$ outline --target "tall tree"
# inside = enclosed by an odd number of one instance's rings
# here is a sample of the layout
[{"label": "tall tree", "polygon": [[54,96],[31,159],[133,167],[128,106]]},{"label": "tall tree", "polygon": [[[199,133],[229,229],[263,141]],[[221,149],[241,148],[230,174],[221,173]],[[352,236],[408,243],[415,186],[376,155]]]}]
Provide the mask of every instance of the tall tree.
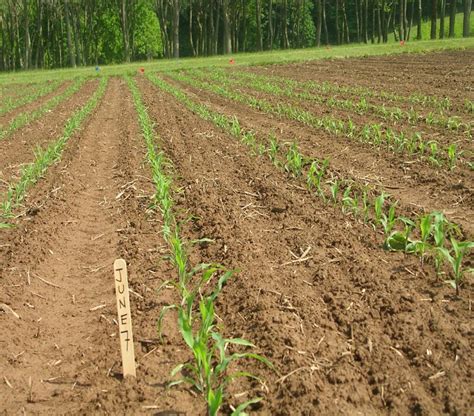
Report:
[{"label": "tall tree", "polygon": [[230,54],[232,51],[231,30],[230,27],[230,19],[229,0],[222,0],[221,2],[223,17],[223,28],[224,26],[223,36],[224,54]]},{"label": "tall tree", "polygon": [[322,15],[322,5],[321,0],[316,0],[317,14],[317,20],[316,31],[317,29],[316,38],[316,46],[320,47],[321,43]]},{"label": "tall tree", "polygon": [[261,7],[260,0],[255,0],[256,18],[256,25],[257,45],[257,49],[260,51],[264,50],[263,49],[263,38],[262,34],[261,17]]},{"label": "tall tree", "polygon": [[436,35],[437,29],[436,31],[437,21],[437,14],[438,4],[438,0],[431,0],[431,39],[436,39]]},{"label": "tall tree", "polygon": [[417,18],[418,16],[417,27],[417,40],[421,40],[422,38],[422,0],[418,0],[418,5],[417,9],[418,11]]},{"label": "tall tree", "polygon": [[405,5],[404,5],[406,0],[400,0],[399,13],[400,16],[399,21],[399,37],[400,41],[404,41],[405,39],[405,30],[404,26],[405,18],[404,14],[405,10]]},{"label": "tall tree", "polygon": [[68,51],[70,63],[71,67],[76,67],[76,59],[75,52],[72,41],[72,33],[69,4],[69,0],[64,0],[64,11],[66,20],[67,38]]},{"label": "tall tree", "polygon": [[267,16],[268,22],[268,48],[270,51],[273,47],[274,32],[273,23],[273,0],[268,0],[268,18]]},{"label": "tall tree", "polygon": [[180,0],[173,0],[173,57],[176,59],[180,57],[180,44],[179,34],[180,12]]},{"label": "tall tree", "polygon": [[449,37],[451,38],[455,36],[455,22],[457,7],[457,0],[451,0],[450,5],[450,11],[449,30]]},{"label": "tall tree", "polygon": [[470,35],[470,16],[472,5],[472,0],[464,0],[463,17],[463,37],[469,37]]},{"label": "tall tree", "polygon": [[444,38],[445,22],[444,23],[445,18],[446,4],[446,0],[440,0],[440,21],[439,38],[442,39]]}]

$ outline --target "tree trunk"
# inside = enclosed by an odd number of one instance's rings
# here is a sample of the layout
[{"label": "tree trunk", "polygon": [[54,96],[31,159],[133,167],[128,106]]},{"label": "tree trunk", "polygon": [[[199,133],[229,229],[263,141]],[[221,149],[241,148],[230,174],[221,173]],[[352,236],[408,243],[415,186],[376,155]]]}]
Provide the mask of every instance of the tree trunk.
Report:
[{"label": "tree trunk", "polygon": [[214,42],[213,40],[214,48],[214,54],[217,54],[218,48],[219,30],[220,12],[221,8],[220,7],[216,7],[215,19],[214,23],[215,31]]},{"label": "tree trunk", "polygon": [[269,0],[268,7],[268,49],[272,51],[273,45],[274,32],[273,25],[273,0]]},{"label": "tree trunk", "polygon": [[[242,50],[243,52],[247,51],[247,2],[248,1],[244,0],[242,1],[243,17],[242,37]],[[263,47],[263,43],[262,41],[262,45]]]},{"label": "tree trunk", "polygon": [[283,0],[282,22],[283,36],[283,48],[287,50],[290,46],[288,35],[288,16],[287,12],[288,12],[287,0]]},{"label": "tree trunk", "polygon": [[450,7],[450,11],[449,30],[449,37],[452,38],[455,36],[455,25],[456,11],[456,6],[457,0],[451,0]]},{"label": "tree trunk", "polygon": [[322,0],[322,11],[323,17],[322,15],[323,21],[324,30],[325,36],[325,44],[328,45],[329,45],[329,37],[327,24],[326,13],[326,0]]},{"label": "tree trunk", "polygon": [[363,0],[364,4],[364,41],[367,45],[368,41],[368,0]]},{"label": "tree trunk", "polygon": [[336,33],[337,45],[340,45],[341,43],[341,39],[339,23],[339,1],[341,0],[335,0],[336,9],[335,14],[335,27]]},{"label": "tree trunk", "polygon": [[193,33],[193,3],[191,0],[189,3],[189,23],[188,32],[190,44],[193,56],[194,58],[197,55],[196,48],[194,44]]},{"label": "tree trunk", "polygon": [[342,8],[344,21],[345,27],[345,35],[347,44],[351,43],[350,42],[350,37],[348,21],[346,10],[346,7],[345,0],[342,0]]},{"label": "tree trunk", "polygon": [[410,18],[407,37],[408,42],[410,39],[412,26],[413,26],[414,8],[415,3],[413,0],[411,4]]},{"label": "tree trunk", "polygon": [[64,10],[66,19],[67,39],[68,51],[69,55],[70,65],[72,67],[76,67],[75,51],[74,50],[72,42],[72,35],[69,11],[69,0],[65,0],[64,5],[65,9]]},{"label": "tree trunk", "polygon": [[317,0],[316,3],[317,11],[317,15],[316,42],[316,46],[320,48],[321,43],[321,39],[322,13],[322,5],[321,0]]},{"label": "tree trunk", "polygon": [[442,39],[444,38],[444,29],[445,25],[444,24],[445,16],[446,4],[446,0],[440,0],[440,23],[439,38]]},{"label": "tree trunk", "polygon": [[127,4],[127,0],[120,0],[120,17],[122,29],[122,33],[124,53],[124,59],[126,62],[130,62],[130,39],[129,28]]},{"label": "tree trunk", "polygon": [[418,12],[417,31],[417,40],[421,40],[422,38],[422,0],[418,0]]},{"label": "tree trunk", "polygon": [[438,0],[432,0],[431,5],[431,39],[436,39],[436,35],[437,29],[436,31],[437,19],[437,14]]},{"label": "tree trunk", "polygon": [[380,3],[377,7],[377,43],[380,44],[382,40],[382,29],[381,16]]},{"label": "tree trunk", "polygon": [[224,46],[224,54],[228,54],[232,53],[232,48],[230,28],[229,7],[229,0],[222,0],[222,7],[224,26],[223,40]]},{"label": "tree trunk", "polygon": [[397,41],[398,43],[399,37],[400,36],[397,36],[396,26],[395,21],[396,23],[396,3],[393,7],[393,14],[392,12],[393,18],[393,23],[392,27],[395,41]]},{"label": "tree trunk", "polygon": [[83,65],[83,59],[81,53],[82,47],[81,49],[80,41],[79,20],[80,20],[78,15],[80,10],[76,10],[76,14],[75,12],[71,17],[72,17],[72,27],[73,31],[75,48],[76,54],[76,64],[79,65]]},{"label": "tree trunk", "polygon": [[374,44],[375,42],[375,16],[376,18],[375,9],[375,4],[374,0],[372,0],[371,4],[372,8],[372,16],[371,35],[371,43]]},{"label": "tree trunk", "polygon": [[24,25],[25,38],[24,63],[24,69],[28,69],[31,65],[31,42],[29,28],[29,15],[28,0],[23,0]]},{"label": "tree trunk", "polygon": [[463,37],[469,37],[470,35],[470,16],[472,5],[472,0],[464,0],[464,4],[463,23]]},{"label": "tree trunk", "polygon": [[386,43],[388,40],[388,28],[386,15],[385,8],[385,0],[382,0],[381,9],[382,30],[382,37],[383,43]]},{"label": "tree trunk", "polygon": [[258,52],[263,50],[263,41],[261,25],[261,15],[260,0],[256,0],[255,4],[256,6],[256,20],[257,40],[257,48]]},{"label": "tree trunk", "polygon": [[361,40],[360,37],[360,29],[359,10],[359,0],[355,0],[355,9],[356,27],[356,31],[357,41],[359,44]]},{"label": "tree trunk", "polygon": [[407,0],[400,0],[400,5],[399,10],[400,8],[399,15],[399,33],[400,41],[404,41],[405,40],[404,21],[404,12],[405,8],[404,7],[404,2]]},{"label": "tree trunk", "polygon": [[179,26],[180,20],[179,22],[180,12],[180,0],[174,0],[173,3],[173,58],[178,59],[180,56],[180,52],[179,31]]}]

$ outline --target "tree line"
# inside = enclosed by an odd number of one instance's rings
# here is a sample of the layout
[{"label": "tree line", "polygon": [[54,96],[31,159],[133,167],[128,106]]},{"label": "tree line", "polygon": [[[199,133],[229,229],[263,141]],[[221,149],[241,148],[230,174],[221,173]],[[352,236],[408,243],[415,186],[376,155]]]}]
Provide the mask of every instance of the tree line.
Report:
[{"label": "tree line", "polygon": [[[473,0],[0,0],[0,70],[9,70],[83,66],[135,61],[160,57],[203,56],[240,52],[309,47],[334,44],[338,45],[356,42],[379,43],[423,38],[422,27],[423,21],[430,25],[430,39],[454,37],[457,14],[462,13],[462,34],[466,37],[470,35],[470,16]],[[445,28],[445,18],[449,15],[449,24]]]}]

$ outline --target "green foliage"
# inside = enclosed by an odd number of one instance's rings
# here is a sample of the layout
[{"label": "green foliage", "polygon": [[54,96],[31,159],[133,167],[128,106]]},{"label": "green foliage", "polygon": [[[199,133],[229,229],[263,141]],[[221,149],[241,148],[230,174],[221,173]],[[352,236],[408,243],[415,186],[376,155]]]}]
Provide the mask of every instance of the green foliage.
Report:
[{"label": "green foliage", "polygon": [[158,19],[155,13],[146,1],[142,1],[138,3],[135,13],[135,19],[137,23],[134,27],[133,33],[134,45],[136,58],[141,60],[148,59],[163,57],[163,47],[159,23]]}]

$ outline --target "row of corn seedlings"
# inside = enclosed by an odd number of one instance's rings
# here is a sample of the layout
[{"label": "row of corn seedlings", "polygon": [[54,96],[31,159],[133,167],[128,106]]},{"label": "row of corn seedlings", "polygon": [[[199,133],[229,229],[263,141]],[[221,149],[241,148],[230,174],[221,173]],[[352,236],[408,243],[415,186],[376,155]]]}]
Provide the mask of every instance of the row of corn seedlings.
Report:
[{"label": "row of corn seedlings", "polygon": [[37,109],[30,112],[24,112],[15,117],[6,127],[0,127],[0,140],[4,139],[16,130],[26,125],[39,118],[56,107],[79,90],[87,79],[81,77],[75,80],[65,91],[49,100]]},{"label": "row of corn seedlings", "polygon": [[[104,94],[107,84],[107,78],[102,78],[97,89],[84,106],[79,109],[67,120],[61,137],[49,145],[45,148],[37,148],[34,153],[36,158],[32,163],[28,164],[22,169],[19,180],[15,183],[10,184],[6,193],[6,198],[0,205],[0,220],[7,221],[14,217],[13,211],[23,200],[28,189],[39,180],[48,168],[50,166],[60,159],[64,148],[67,142],[72,135],[82,124],[87,117],[94,109]],[[11,226],[8,222],[0,222],[0,228],[7,228]]]},{"label": "row of corn seedlings", "polygon": [[[440,98],[435,96],[430,96],[419,93],[414,93],[407,96],[403,96],[392,92],[375,90],[371,88],[360,86],[346,86],[326,81],[322,82],[310,81],[304,81],[300,83],[304,89],[310,89],[323,94],[336,94],[351,95],[356,97],[369,98],[374,98],[387,101],[412,104],[413,105],[420,105],[424,107],[432,107],[442,114],[447,111],[454,110],[454,106],[451,100],[447,97]],[[465,100],[463,104],[458,110],[471,114],[474,110],[470,105],[470,100]]]},{"label": "row of corn seedlings", "polygon": [[347,121],[328,116],[318,117],[311,113],[294,106],[283,103],[273,104],[266,100],[227,88],[224,81],[220,81],[219,85],[178,72],[168,72],[167,75],[172,78],[198,88],[203,89],[244,104],[263,112],[288,118],[317,129],[321,129],[331,134],[344,137],[377,147],[384,146],[391,151],[416,155],[438,167],[448,167],[452,170],[459,163],[465,163],[472,167],[472,163],[461,156],[463,152],[458,149],[456,142],[445,148],[434,140],[427,141],[418,133],[407,135],[377,123],[372,124],[356,125],[349,117]]},{"label": "row of corn seedlings", "polygon": [[[143,136],[146,142],[148,160],[150,164],[156,191],[154,198],[155,204],[160,208],[163,219],[163,235],[170,249],[170,259],[177,271],[178,281],[165,281],[161,288],[171,285],[177,290],[181,299],[180,303],[167,306],[163,309],[159,321],[159,326],[161,334],[161,323],[166,312],[171,309],[177,310],[179,331],[193,355],[194,361],[179,364],[172,372],[173,377],[179,373],[183,374],[179,380],[173,381],[170,385],[186,382],[203,394],[206,400],[209,415],[216,415],[221,407],[225,397],[227,385],[236,378],[241,377],[258,378],[252,374],[245,371],[230,372],[230,364],[245,358],[252,358],[271,366],[268,360],[261,356],[252,352],[237,352],[229,353],[229,345],[254,348],[253,344],[243,338],[225,338],[216,324],[215,302],[227,281],[235,273],[218,264],[199,264],[193,267],[189,263],[188,249],[191,244],[180,236],[179,226],[173,212],[172,179],[169,173],[171,164],[162,151],[157,150],[152,123],[142,100],[140,92],[134,80],[126,75],[127,82],[132,93]],[[234,411],[235,415],[241,414],[249,405],[258,402],[262,398],[255,398],[239,405]]]},{"label": "row of corn seedlings", "polygon": [[61,81],[56,80],[45,84],[39,85],[30,92],[20,97],[9,97],[4,100],[0,109],[0,116],[13,110],[19,107],[30,103],[57,89],[61,85]]},{"label": "row of corn seedlings", "polygon": [[[358,102],[348,99],[338,99],[331,95],[322,95],[313,93],[308,91],[306,83],[275,76],[270,77],[242,71],[234,71],[232,80],[234,84],[241,85],[272,94],[316,102],[332,108],[340,109],[354,112],[358,114],[364,114],[371,113],[387,121],[405,121],[413,125],[422,122],[430,126],[435,126],[457,131],[463,131],[468,137],[472,137],[472,123],[463,122],[459,116],[448,116],[437,114],[432,111],[424,115],[417,112],[412,108],[407,111],[397,107],[387,107],[384,105],[378,105],[370,103],[366,97],[361,97]],[[211,71],[194,71],[195,74],[199,74],[202,78],[212,77],[220,81],[225,76],[229,81],[231,72],[216,68]]]},{"label": "row of corn seedlings", "polygon": [[411,218],[397,214],[398,201],[394,201],[388,194],[344,177],[330,168],[328,159],[309,158],[302,154],[295,142],[279,142],[274,134],[266,138],[258,137],[256,133],[243,129],[236,117],[229,117],[211,110],[205,105],[194,102],[184,92],[152,74],[147,77],[156,85],[176,98],[192,111],[204,119],[212,122],[250,147],[254,155],[267,156],[274,165],[296,178],[303,178],[309,191],[313,192],[327,204],[340,206],[344,213],[354,215],[384,232],[384,248],[391,251],[402,251],[420,256],[422,265],[427,258],[432,259],[438,273],[443,274],[443,263],[447,262],[452,267],[452,277],[446,281],[454,286],[457,294],[465,272],[462,262],[465,255],[474,247],[474,243],[469,241],[457,241],[462,235],[458,227],[439,212],[416,215]]}]

